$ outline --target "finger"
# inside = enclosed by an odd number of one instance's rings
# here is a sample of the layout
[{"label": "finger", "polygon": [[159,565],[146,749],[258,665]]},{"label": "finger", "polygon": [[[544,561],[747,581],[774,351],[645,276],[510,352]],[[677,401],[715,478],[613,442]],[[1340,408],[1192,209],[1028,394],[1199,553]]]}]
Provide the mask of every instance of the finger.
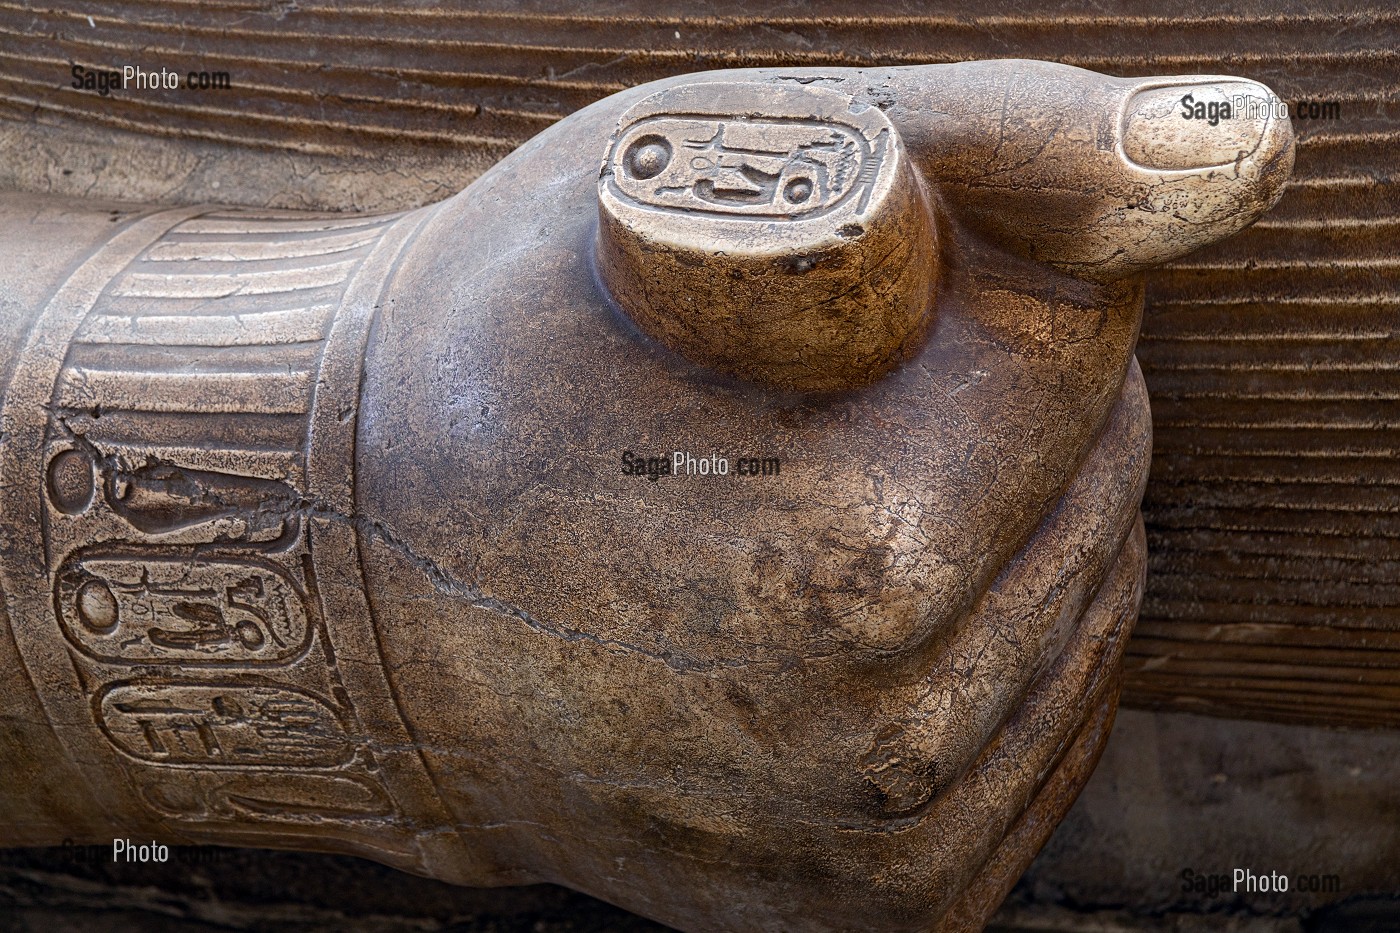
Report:
[{"label": "finger", "polygon": [[968,614],[924,681],[923,699],[909,715],[878,734],[864,763],[867,779],[881,792],[884,811],[894,816],[915,811],[957,783],[1023,701],[1036,677],[1066,651],[1098,586],[1109,572],[1137,520],[1137,510],[1103,509],[1103,502],[1139,502],[1146,482],[1150,426],[1143,382],[1134,372],[1098,446],[1043,525]]},{"label": "finger", "polygon": [[910,356],[928,329],[937,275],[939,233],[926,192],[929,186],[957,221],[1005,248],[1087,279],[1112,280],[1164,262],[1239,230],[1273,204],[1292,166],[1292,130],[1277,98],[1264,85],[1232,78],[1118,79],[1048,62],[1003,61],[860,71],[851,69],[748,71],[692,76],[668,82],[621,114],[599,180],[598,271],[613,297],[644,331],[687,358],[751,381],[802,391],[841,390],[872,382]]},{"label": "finger", "polygon": [[[967,929],[979,929],[992,905],[998,904],[1052,831],[1058,819],[1088,779],[1108,739],[1121,685],[1121,660],[1141,601],[1146,547],[1142,524],[1138,521],[1097,597],[1085,610],[1068,647],[1040,677],[961,782],[919,817],[920,828],[946,842],[938,846],[948,863],[976,866],[976,880],[963,890],[952,916],[970,916]],[[1005,826],[1000,844],[989,854],[982,841],[995,836],[972,828],[981,825]],[[967,828],[962,832],[949,832],[957,824]],[[942,928],[960,929],[953,921]]]},{"label": "finger", "polygon": [[1238,78],[1215,76],[1118,79],[1063,65],[1028,61],[998,61],[884,71],[867,79],[868,93],[888,95],[887,115],[898,128],[913,159],[959,219],[1003,246],[1090,279],[1110,280],[1177,257],[1236,232],[1274,204],[1293,165],[1293,136],[1283,103],[1263,84]]}]

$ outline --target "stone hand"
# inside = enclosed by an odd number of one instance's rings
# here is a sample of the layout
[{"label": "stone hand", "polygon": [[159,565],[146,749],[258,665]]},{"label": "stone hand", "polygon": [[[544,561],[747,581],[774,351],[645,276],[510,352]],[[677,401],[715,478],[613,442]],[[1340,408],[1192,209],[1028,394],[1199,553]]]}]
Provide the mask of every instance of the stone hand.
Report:
[{"label": "stone hand", "polygon": [[1138,512],[1151,446],[1146,394],[1132,354],[1142,308],[1141,271],[1241,229],[1269,207],[1291,169],[1292,134],[1267,88],[1231,77],[1118,80],[1063,66],[1008,61],[900,68],[711,72],[634,89],[597,103],[540,134],[455,198],[408,214],[373,219],[193,208],[96,214],[51,199],[6,199],[9,374],[0,457],[0,565],[10,629],[0,701],[16,738],[0,748],[1,841],[34,844],[123,833],[193,841],[350,851],[461,884],[563,883],[688,930],[953,930],[983,923],[1086,781],[1113,719],[1122,649],[1139,603],[1145,555]]}]

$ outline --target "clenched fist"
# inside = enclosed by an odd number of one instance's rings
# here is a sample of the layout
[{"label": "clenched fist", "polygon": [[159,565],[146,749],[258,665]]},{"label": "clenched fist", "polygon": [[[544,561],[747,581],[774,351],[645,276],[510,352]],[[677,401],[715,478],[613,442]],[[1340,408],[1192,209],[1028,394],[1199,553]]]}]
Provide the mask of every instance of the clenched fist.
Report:
[{"label": "clenched fist", "polygon": [[559,122],[451,200],[415,212],[374,218],[194,208],[140,209],[14,196],[2,200],[4,395],[0,424],[0,569],[7,623],[0,644],[0,842],[23,845],[123,837],[348,851],[461,884],[563,883],[688,930],[916,930],[977,928],[996,906],[1085,782],[1112,722],[1123,645],[1137,610],[1145,561],[1138,511],[1151,447],[1146,395],[1132,354],[1142,308],[1141,271],[1241,229],[1271,205],[1292,166],[1292,132],[1266,87],[1222,76],[1121,80],[1042,62],[1004,61],[904,68],[735,71],[688,76],[622,92]]}]

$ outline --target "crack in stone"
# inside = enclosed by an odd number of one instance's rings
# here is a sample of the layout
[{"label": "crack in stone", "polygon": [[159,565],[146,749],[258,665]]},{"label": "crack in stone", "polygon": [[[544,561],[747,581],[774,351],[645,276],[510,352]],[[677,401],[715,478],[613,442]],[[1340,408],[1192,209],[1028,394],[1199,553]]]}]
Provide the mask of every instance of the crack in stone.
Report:
[{"label": "crack in stone", "polygon": [[[486,592],[474,581],[461,579],[436,561],[415,551],[409,543],[381,521],[357,513],[347,514],[320,498],[301,494],[294,499],[275,497],[262,501],[257,508],[259,519],[273,518],[285,521],[297,518],[319,519],[345,524],[359,534],[382,542],[422,572],[437,592],[450,597],[467,600],[472,607],[520,622],[538,633],[570,643],[586,643],[637,655],[662,663],[678,673],[704,673],[719,669],[744,668],[755,662],[748,659],[703,660],[668,650],[655,651],[637,644],[547,622],[522,607]],[[118,455],[105,453],[68,423],[67,416],[55,414],[55,420],[67,433],[70,439],[90,456],[100,473],[99,483],[131,473],[131,469]],[[210,505],[227,507],[237,515],[247,511],[247,502],[227,500],[214,488],[206,499]],[[184,469],[178,464],[148,456],[144,465]],[[210,543],[216,545],[229,542],[221,540]]]}]

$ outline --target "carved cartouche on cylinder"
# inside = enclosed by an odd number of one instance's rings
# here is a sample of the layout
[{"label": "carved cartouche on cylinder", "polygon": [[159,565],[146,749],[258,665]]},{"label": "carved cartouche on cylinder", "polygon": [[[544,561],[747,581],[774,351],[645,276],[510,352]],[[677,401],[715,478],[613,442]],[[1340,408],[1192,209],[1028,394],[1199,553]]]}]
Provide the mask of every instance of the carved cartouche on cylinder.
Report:
[{"label": "carved cartouche on cylinder", "polygon": [[1227,77],[1118,80],[1062,66],[1012,61],[874,70],[739,71],[689,76],[621,93],[559,122],[448,202],[388,218],[92,204],[16,195],[4,197],[0,494],[0,667],[0,843],[36,845],[127,837],[351,852],[464,885],[560,882],[688,930],[975,929],[995,907],[1087,778],[1112,722],[1122,646],[1136,614],[1144,565],[1138,510],[1151,447],[1146,395],[1132,355],[1142,306],[1139,271],[1239,230],[1270,206],[1292,164],[1288,121],[1271,116],[1184,123],[1176,98],[1274,100],[1263,86]]}]

